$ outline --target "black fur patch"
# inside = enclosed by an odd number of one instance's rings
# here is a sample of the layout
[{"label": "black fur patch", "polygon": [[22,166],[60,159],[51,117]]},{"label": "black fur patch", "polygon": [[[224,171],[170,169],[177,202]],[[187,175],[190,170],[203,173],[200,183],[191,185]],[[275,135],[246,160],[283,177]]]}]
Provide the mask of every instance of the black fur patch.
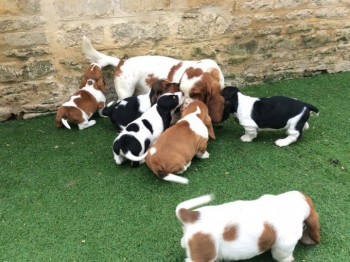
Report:
[{"label": "black fur patch", "polygon": [[130,123],[132,124],[129,124],[126,128],[127,131],[132,132],[132,131],[134,132],[138,132],[140,130],[139,126],[135,123]]},{"label": "black fur patch", "polygon": [[146,152],[150,145],[150,139],[147,138],[145,141],[145,145],[144,143],[145,147],[145,152]]},{"label": "black fur patch", "polygon": [[152,135],[153,133],[153,128],[149,121],[145,119],[142,119],[142,122],[147,129],[149,130]]}]

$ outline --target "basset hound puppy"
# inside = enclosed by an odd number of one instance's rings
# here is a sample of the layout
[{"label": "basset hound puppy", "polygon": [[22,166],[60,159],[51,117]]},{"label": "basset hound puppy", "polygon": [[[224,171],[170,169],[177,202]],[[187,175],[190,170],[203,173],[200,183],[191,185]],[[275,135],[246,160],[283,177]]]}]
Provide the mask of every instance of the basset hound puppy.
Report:
[{"label": "basset hound puppy", "polygon": [[286,130],[287,136],[286,138],[276,140],[275,144],[280,147],[287,146],[297,141],[301,136],[303,131],[309,128],[308,120],[311,112],[318,114],[319,110],[314,106],[296,99],[283,96],[275,96],[264,98],[260,98],[252,97],[242,94],[237,87],[228,86],[223,89],[222,93],[225,99],[225,107],[223,120],[227,119],[231,113],[234,114],[240,125],[244,127],[246,133],[240,138],[244,142],[250,142],[257,137],[257,132],[261,130],[277,130],[282,129]]},{"label": "basset hound puppy", "polygon": [[224,77],[219,66],[215,61],[208,59],[197,61],[183,61],[164,56],[152,56],[150,55],[133,57],[126,60],[104,54],[94,49],[89,39],[84,36],[82,42],[82,50],[86,58],[91,62],[98,63],[102,68],[108,65],[112,65],[116,67],[114,78],[114,83],[119,102],[120,101],[133,95],[147,94],[153,82],[157,79],[166,79],[171,82],[179,83],[181,78],[180,89],[184,92],[187,102],[190,99],[198,99],[206,103],[209,109],[209,115],[215,123],[221,122],[224,106],[224,100],[221,95],[221,91],[224,87]]},{"label": "basset hound puppy", "polygon": [[80,82],[80,89],[71,96],[69,101],[65,102],[58,110],[56,114],[56,126],[59,128],[64,125],[66,128],[71,129],[69,123],[73,124],[78,125],[79,129],[81,130],[94,125],[97,122],[94,120],[89,120],[94,113],[98,110],[101,117],[102,110],[105,106],[106,98],[105,96],[106,92],[106,86],[105,82],[103,78],[102,71],[98,64],[92,63],[86,70]]},{"label": "basset hound puppy", "polygon": [[151,147],[162,132],[169,127],[172,113],[183,103],[183,92],[176,92],[174,93],[166,93],[160,96],[155,104],[138,118],[126,126],[126,128],[121,131],[113,143],[113,153],[115,161],[118,165],[122,164],[127,159],[131,161],[132,166],[137,166],[143,163],[147,153],[147,149]]},{"label": "basset hound puppy", "polygon": [[183,172],[190,166],[192,159],[196,156],[199,158],[209,158],[209,154],[206,150],[209,136],[214,139],[215,136],[210,116],[208,114],[208,108],[202,101],[192,101],[183,112],[180,120],[174,125],[163,132],[153,146],[149,149],[145,160],[149,168],[159,177],[164,180],[185,184],[188,184],[188,179],[180,176],[175,175]]},{"label": "basset hound puppy", "polygon": [[130,123],[139,117],[156,103],[158,97],[165,93],[172,93],[180,91],[178,83],[173,83],[168,81],[164,79],[160,79],[155,81],[152,85],[150,91],[146,94],[135,96],[130,97],[126,98],[121,101],[117,102],[111,101],[102,111],[102,115],[109,117],[111,121],[117,129],[119,131],[123,129]]},{"label": "basset hound puppy", "polygon": [[294,262],[293,253],[294,249],[299,240],[304,245],[314,245],[320,242],[320,225],[318,215],[310,198],[306,195],[297,191],[291,191],[277,195],[265,195],[255,200],[241,200],[214,206],[206,206],[193,210],[192,208],[209,203],[212,199],[212,195],[206,195],[182,202],[176,208],[176,216],[182,222],[184,234],[181,240],[181,246],[186,249],[187,257],[186,261],[197,261],[206,262],[226,260],[231,261],[249,259],[271,249],[272,257],[278,262]]}]

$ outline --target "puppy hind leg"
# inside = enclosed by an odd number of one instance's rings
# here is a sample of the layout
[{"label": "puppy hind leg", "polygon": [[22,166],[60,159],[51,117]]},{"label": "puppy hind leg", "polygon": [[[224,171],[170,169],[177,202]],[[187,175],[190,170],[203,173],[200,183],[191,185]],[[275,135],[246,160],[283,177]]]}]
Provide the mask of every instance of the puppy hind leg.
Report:
[{"label": "puppy hind leg", "polygon": [[196,154],[196,157],[203,159],[209,158],[209,153],[206,151],[207,147],[207,139],[203,139],[201,138],[199,142],[198,150]]},{"label": "puppy hind leg", "polygon": [[293,256],[293,252],[296,244],[295,242],[294,245],[291,245],[287,247],[283,246],[284,247],[276,246],[272,247],[271,250],[272,256],[276,261],[281,262],[293,262],[295,261]]},{"label": "puppy hind leg", "polygon": [[82,123],[78,124],[79,130],[82,130],[92,126],[96,124],[96,121],[95,120],[91,120],[89,121],[87,120]]}]

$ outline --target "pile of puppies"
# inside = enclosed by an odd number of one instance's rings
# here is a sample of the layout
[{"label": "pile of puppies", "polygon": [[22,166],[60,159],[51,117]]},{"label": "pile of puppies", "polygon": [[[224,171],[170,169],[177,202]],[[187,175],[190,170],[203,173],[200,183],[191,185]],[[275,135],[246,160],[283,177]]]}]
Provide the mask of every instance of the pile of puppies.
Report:
[{"label": "pile of puppies", "polygon": [[[102,53],[94,49],[88,38],[83,37],[83,53],[91,63],[81,80],[80,89],[65,103],[58,109],[56,117],[56,126],[70,128],[69,123],[78,125],[80,130],[96,124],[95,120],[89,120],[95,111],[99,111],[100,115],[109,118],[119,133],[113,143],[113,156],[118,165],[129,159],[133,167],[145,163],[161,179],[178,183],[187,184],[189,179],[176,175],[185,171],[190,165],[193,158],[209,158],[207,147],[209,139],[216,139],[212,123],[224,122],[232,114],[246,132],[240,139],[244,142],[250,142],[256,137],[259,129],[286,129],[287,138],[277,140],[275,144],[280,147],[285,146],[297,141],[309,126],[307,122],[311,112],[318,113],[318,109],[314,106],[295,99],[282,96],[263,98],[250,97],[242,94],[238,88],[230,86],[224,87],[224,78],[220,68],[215,61],[207,59],[196,61],[180,61],[172,58],[160,56],[143,56],[131,58],[125,61]],[[215,261],[220,258],[233,260],[248,259],[271,248],[273,258],[279,261],[294,261],[293,254],[294,248],[298,241],[311,246],[320,241],[320,228],[317,213],[310,198],[300,192],[292,191],[277,196],[267,195],[253,201],[238,201],[217,206],[206,206],[193,211],[192,208],[209,203],[213,197],[209,195],[189,200],[179,204],[176,209],[176,215],[184,225],[184,236],[181,242],[182,247],[186,249],[189,261]],[[101,68],[111,64],[116,67],[114,82],[118,98],[117,102],[112,101],[106,107],[106,90]]]}]

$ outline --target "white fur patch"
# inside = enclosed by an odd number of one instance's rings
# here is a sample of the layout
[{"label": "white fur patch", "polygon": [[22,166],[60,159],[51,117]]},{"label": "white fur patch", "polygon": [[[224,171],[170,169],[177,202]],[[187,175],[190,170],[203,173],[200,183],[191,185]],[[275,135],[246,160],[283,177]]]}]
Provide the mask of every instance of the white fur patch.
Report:
[{"label": "white fur patch", "polygon": [[155,154],[157,150],[155,147],[151,147],[149,150],[149,152],[151,156]]},{"label": "white fur patch", "polygon": [[201,119],[197,118],[199,117],[196,115],[201,113],[200,107],[199,109],[198,105],[196,111],[192,113],[187,115],[178,121],[187,121],[189,124],[191,130],[196,134],[202,137],[207,138],[208,138],[208,130],[207,128]]}]

